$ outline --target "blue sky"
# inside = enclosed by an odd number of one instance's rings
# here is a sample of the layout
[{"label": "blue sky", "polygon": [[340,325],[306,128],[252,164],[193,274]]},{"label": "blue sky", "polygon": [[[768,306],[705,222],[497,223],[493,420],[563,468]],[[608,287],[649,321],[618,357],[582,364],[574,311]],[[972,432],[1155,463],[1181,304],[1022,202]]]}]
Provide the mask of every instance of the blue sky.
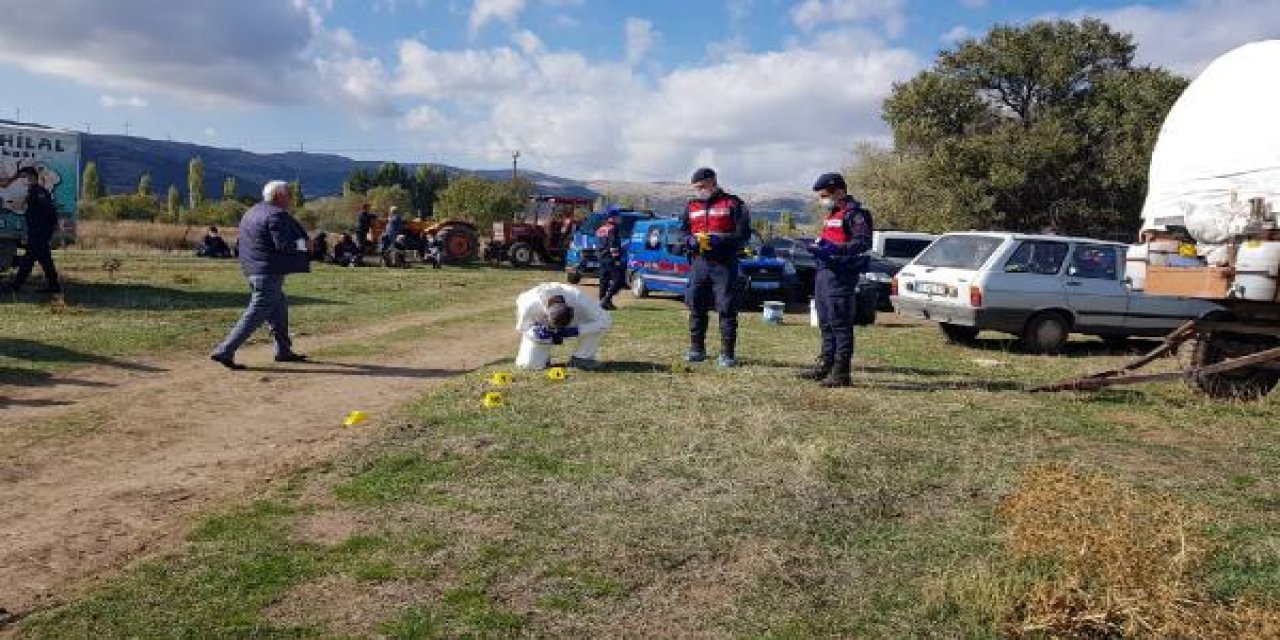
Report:
[{"label": "blue sky", "polygon": [[1097,16],[1137,38],[1140,60],[1194,76],[1211,59],[1247,41],[1280,37],[1280,0],[1059,1],[939,0],[704,0],[628,2],[593,0],[45,0],[30,12],[13,15],[0,28],[0,116],[108,133],[137,135],[261,151],[328,151],[363,159],[442,162],[467,167],[506,167],[517,148],[524,167],[585,179],[682,181],[699,164],[717,165],[726,184],[756,189],[798,187],[815,173],[847,165],[856,142],[886,140],[879,105],[894,84],[928,66],[939,50],[1000,23],[1022,23],[1044,17]]}]

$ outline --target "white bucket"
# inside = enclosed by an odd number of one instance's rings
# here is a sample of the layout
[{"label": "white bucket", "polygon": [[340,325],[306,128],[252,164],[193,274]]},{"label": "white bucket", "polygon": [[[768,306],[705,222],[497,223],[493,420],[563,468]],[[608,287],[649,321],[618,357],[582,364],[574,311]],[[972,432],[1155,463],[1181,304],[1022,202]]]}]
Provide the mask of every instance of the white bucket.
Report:
[{"label": "white bucket", "polygon": [[818,316],[815,299],[811,299],[810,308],[810,326],[816,328],[820,326],[819,316]]},{"label": "white bucket", "polygon": [[1278,301],[1278,283],[1280,283],[1280,242],[1272,241],[1249,240],[1240,245],[1237,255],[1232,289],[1237,297],[1248,300],[1268,302]]},{"label": "white bucket", "polygon": [[1136,291],[1144,291],[1148,253],[1148,245],[1131,245],[1127,250],[1125,266],[1125,278],[1131,290]]},{"label": "white bucket", "polygon": [[776,301],[767,301],[762,304],[763,309],[762,314],[763,319],[766,324],[775,325],[779,325],[783,324],[785,313],[785,303]]}]

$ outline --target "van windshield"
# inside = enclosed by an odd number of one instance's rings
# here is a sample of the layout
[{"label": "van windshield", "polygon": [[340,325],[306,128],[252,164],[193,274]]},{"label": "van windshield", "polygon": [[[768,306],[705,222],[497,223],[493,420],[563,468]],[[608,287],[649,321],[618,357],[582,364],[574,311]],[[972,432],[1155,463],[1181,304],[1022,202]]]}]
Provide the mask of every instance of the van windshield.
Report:
[{"label": "van windshield", "polygon": [[974,235],[951,235],[940,238],[914,260],[915,265],[930,267],[939,267],[975,270],[981,267],[1004,240],[999,237]]},{"label": "van windshield", "polygon": [[883,256],[887,258],[896,258],[906,260],[913,258],[920,253],[934,241],[930,239],[892,238],[886,238],[884,242]]}]

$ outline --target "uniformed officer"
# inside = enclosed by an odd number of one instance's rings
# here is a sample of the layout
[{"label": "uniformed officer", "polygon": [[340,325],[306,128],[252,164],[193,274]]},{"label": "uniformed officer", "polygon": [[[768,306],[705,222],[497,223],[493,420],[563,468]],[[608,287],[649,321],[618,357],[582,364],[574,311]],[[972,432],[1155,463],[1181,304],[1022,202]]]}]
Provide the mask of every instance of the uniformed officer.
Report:
[{"label": "uniformed officer", "polygon": [[818,267],[815,278],[815,299],[821,334],[821,351],[815,367],[800,374],[803,378],[821,381],[822,386],[830,388],[850,386],[854,338],[853,333],[857,283],[868,262],[867,251],[871,248],[873,225],[871,214],[858,201],[848,194],[845,179],[839,173],[827,173],[820,176],[813,186],[823,218],[819,238],[807,247],[816,259]]},{"label": "uniformed officer", "polygon": [[619,229],[621,217],[620,211],[615,205],[606,211],[606,220],[596,231],[599,249],[599,296],[600,306],[606,310],[615,310],[616,306],[612,302],[612,297],[624,286],[625,270],[622,260],[622,243]]},{"label": "uniformed officer", "polygon": [[736,348],[738,292],[738,256],[750,238],[750,219],[748,210],[741,199],[719,188],[716,172],[709,168],[700,168],[693,173],[691,183],[698,196],[689,201],[681,218],[681,227],[685,234],[691,265],[686,301],[689,311],[690,348],[686,356],[687,362],[700,362],[706,359],[705,339],[710,311],[713,306],[718,315],[722,349],[718,361],[720,367],[736,367]]}]

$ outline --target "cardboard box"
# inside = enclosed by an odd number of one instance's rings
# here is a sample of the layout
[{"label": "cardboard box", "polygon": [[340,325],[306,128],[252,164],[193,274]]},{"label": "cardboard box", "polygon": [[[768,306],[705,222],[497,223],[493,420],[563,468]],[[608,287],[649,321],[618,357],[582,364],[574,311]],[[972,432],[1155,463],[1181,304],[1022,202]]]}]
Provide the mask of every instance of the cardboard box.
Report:
[{"label": "cardboard box", "polygon": [[1211,299],[1226,299],[1234,276],[1234,271],[1229,267],[1209,267],[1187,268],[1148,266],[1146,276],[1144,293],[1148,295],[1178,296]]}]

